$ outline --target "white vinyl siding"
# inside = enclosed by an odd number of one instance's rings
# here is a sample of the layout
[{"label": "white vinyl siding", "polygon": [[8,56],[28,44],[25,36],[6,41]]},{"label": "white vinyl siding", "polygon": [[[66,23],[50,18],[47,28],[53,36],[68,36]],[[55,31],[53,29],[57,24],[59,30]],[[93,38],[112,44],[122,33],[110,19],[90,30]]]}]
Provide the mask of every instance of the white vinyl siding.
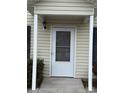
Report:
[{"label": "white vinyl siding", "polygon": [[78,32],[77,30],[77,43],[76,48],[77,46],[76,51],[76,77],[79,78],[88,78],[88,56],[89,42],[89,33],[88,29],[89,31],[89,27],[88,23],[84,23],[77,26],[77,28]]},{"label": "white vinyl siding", "polygon": [[33,26],[33,18],[32,14],[28,11],[27,12],[27,25],[29,26]]},{"label": "white vinyl siding", "polygon": [[93,5],[89,3],[85,0],[41,0],[40,3],[35,4],[34,9],[35,12],[33,13],[42,14],[48,14],[57,15],[55,14],[60,15],[93,15],[94,10],[93,9]]},{"label": "white vinyl siding", "polygon": [[[38,46],[37,51],[37,58],[44,59],[44,65],[45,63],[44,68],[44,69],[43,73],[45,77],[48,77],[49,75],[49,70],[50,56],[50,31],[45,32],[43,31],[42,30],[42,23],[41,25],[42,20],[38,17],[38,39],[37,44],[38,42],[37,48]],[[32,59],[33,55],[33,17],[28,11],[27,13],[27,25],[30,25],[31,27],[31,45],[30,56]]]},{"label": "white vinyl siding", "polygon": [[[44,32],[42,29],[42,24],[41,23],[42,21],[39,17],[38,24],[38,39],[37,44],[38,42],[37,47],[37,58],[43,59],[44,61],[44,68],[43,75],[46,77],[50,76],[49,75],[49,70],[50,56],[50,31],[48,31]],[[31,53],[33,53],[33,47],[31,47]],[[33,41],[32,44],[33,46]],[[33,33],[31,34],[33,35]],[[31,37],[33,38],[33,36]]]}]

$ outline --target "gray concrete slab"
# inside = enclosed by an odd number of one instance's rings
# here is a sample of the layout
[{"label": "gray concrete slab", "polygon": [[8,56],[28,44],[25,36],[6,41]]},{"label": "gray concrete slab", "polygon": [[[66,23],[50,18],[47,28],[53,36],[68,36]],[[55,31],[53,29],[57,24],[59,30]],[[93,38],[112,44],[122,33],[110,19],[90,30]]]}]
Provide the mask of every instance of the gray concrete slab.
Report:
[{"label": "gray concrete slab", "polygon": [[39,91],[38,87],[36,90],[29,89],[28,88],[27,93],[38,93],[38,89]]},{"label": "gray concrete slab", "polygon": [[80,79],[68,78],[44,78],[43,82],[39,90],[38,89],[38,93],[86,93],[81,80]]}]

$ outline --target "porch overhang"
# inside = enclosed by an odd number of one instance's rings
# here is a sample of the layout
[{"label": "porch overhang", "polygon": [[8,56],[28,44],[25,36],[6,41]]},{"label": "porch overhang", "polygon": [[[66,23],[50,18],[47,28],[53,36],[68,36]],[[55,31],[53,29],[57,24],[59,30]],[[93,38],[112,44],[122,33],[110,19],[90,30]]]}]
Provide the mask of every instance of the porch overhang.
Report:
[{"label": "porch overhang", "polygon": [[[61,14],[59,15],[63,14],[70,15],[76,14],[74,15],[93,15],[94,13],[92,9],[97,7],[97,0],[56,0],[58,1],[54,0],[27,0],[27,10],[31,12],[29,13],[35,14],[33,13],[40,14]],[[52,12],[48,11],[50,9],[46,6],[49,6],[51,11],[52,10],[53,10]],[[75,13],[71,13],[74,8]],[[68,11],[61,11],[61,9],[64,10],[64,9]],[[41,7],[39,8],[39,5],[43,7],[41,9]],[[70,8],[71,9],[65,7],[69,6]],[[59,10],[54,10],[54,8],[58,9]],[[37,9],[40,9],[42,12],[41,12]],[[74,7],[78,7],[77,9]],[[81,9],[82,7],[83,9],[83,10]],[[47,13],[45,12],[46,10],[47,12]],[[83,12],[78,12],[81,11]],[[70,13],[69,11],[70,10]],[[87,13],[88,12],[90,13]]]},{"label": "porch overhang", "polygon": [[40,2],[34,5],[34,14],[49,15],[76,15],[81,16],[90,15],[94,15],[94,8],[93,4],[89,3],[85,1],[86,2],[82,1],[79,1],[81,2],[77,1],[73,2],[69,1],[60,1],[62,0],[55,2],[50,1],[52,2],[45,1],[41,2]]}]

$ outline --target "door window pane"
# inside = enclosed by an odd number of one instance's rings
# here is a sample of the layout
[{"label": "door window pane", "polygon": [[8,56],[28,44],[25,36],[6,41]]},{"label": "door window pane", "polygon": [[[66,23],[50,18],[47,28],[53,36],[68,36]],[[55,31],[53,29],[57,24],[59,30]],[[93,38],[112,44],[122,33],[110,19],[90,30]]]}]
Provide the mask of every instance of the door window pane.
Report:
[{"label": "door window pane", "polygon": [[70,48],[62,47],[57,47],[56,50],[56,61],[70,61]]},{"label": "door window pane", "polygon": [[57,31],[56,34],[56,46],[70,46],[70,32],[61,31]]},{"label": "door window pane", "polygon": [[64,31],[56,31],[56,61],[70,61],[70,32]]}]

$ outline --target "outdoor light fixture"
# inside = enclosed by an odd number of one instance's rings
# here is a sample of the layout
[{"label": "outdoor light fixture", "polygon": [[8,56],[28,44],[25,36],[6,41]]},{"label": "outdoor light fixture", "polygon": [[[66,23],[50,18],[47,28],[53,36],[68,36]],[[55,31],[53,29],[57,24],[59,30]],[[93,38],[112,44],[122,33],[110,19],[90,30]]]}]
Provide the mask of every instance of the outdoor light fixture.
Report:
[{"label": "outdoor light fixture", "polygon": [[46,25],[46,21],[44,17],[41,19],[43,19],[42,23],[43,27],[43,31],[46,31],[47,27]]}]

